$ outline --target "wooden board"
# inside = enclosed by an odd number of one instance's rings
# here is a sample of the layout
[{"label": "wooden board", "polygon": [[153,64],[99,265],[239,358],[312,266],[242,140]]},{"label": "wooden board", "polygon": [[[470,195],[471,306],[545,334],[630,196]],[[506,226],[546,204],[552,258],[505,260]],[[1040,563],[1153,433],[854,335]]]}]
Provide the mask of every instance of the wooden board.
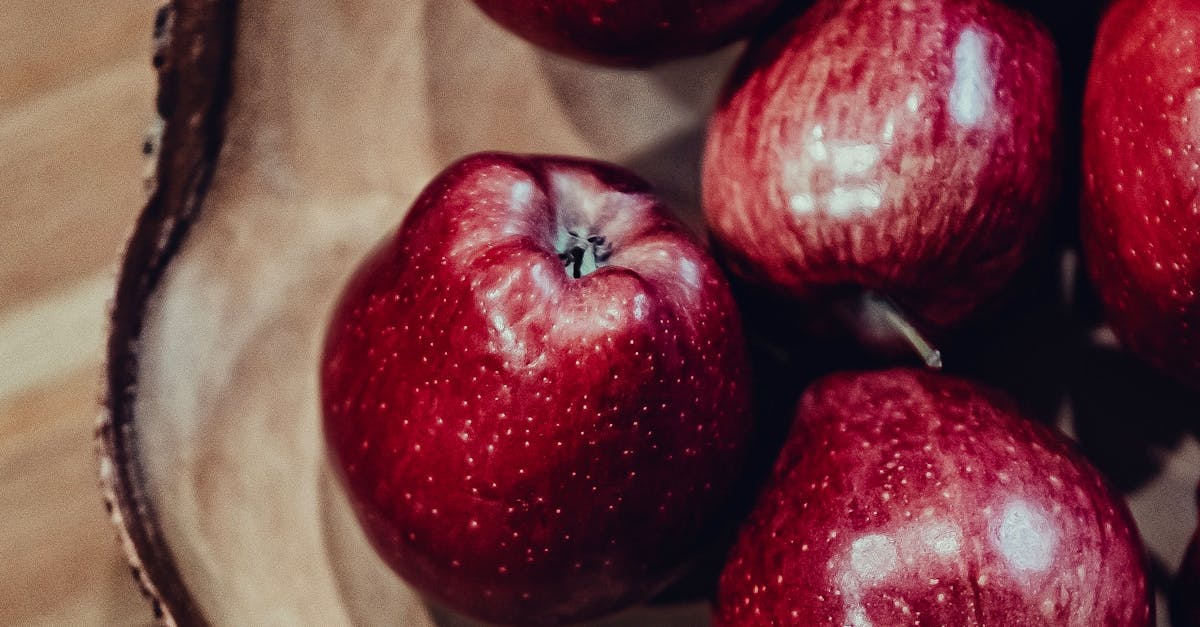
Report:
[{"label": "wooden board", "polygon": [[72,0],[5,0],[0,8],[0,625],[149,625],[153,616],[133,583],[105,513],[99,491],[92,433],[99,410],[105,317],[120,252],[143,201],[141,142],[152,117],[154,79],[150,63],[150,35],[156,3],[151,0],[119,0],[85,4]]}]

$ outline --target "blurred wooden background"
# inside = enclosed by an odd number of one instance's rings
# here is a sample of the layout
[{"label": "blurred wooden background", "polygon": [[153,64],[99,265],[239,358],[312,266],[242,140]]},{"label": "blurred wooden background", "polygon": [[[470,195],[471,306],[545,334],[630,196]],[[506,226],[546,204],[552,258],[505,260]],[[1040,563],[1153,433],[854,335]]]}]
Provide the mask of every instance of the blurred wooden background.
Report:
[{"label": "blurred wooden background", "polygon": [[153,116],[154,77],[149,60],[155,0],[112,0],[92,3],[73,0],[0,0],[0,625],[145,625],[152,616],[132,581],[99,497],[92,431],[99,410],[106,315],[120,253],[143,201],[141,142]]}]

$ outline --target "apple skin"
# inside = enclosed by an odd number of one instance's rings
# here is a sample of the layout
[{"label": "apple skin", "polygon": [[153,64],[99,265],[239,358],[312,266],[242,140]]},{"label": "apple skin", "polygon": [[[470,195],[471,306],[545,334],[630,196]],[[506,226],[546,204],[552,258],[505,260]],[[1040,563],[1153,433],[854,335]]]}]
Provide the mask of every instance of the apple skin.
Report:
[{"label": "apple skin", "polygon": [[1040,239],[1058,188],[1060,71],[1054,46],[1045,29],[1028,15],[987,0],[822,0],[769,38],[752,44],[725,90],[709,126],[703,170],[703,205],[718,247],[735,274],[801,301],[814,302],[846,290],[873,290],[889,296],[920,321],[937,328],[954,324],[1002,289]]},{"label": "apple skin", "polygon": [[474,0],[475,4],[496,22],[515,34],[545,49],[581,60],[615,66],[642,66],[666,60],[710,51],[749,34],[781,4],[781,0]]},{"label": "apple skin", "polygon": [[[743,459],[751,425],[748,372],[740,322],[726,281],[707,252],[636,177],[611,165],[565,158],[480,154],[450,166],[423,191],[394,237],[367,259],[348,284],[328,329],[320,377],[326,444],[368,538],[385,561],[409,583],[457,612],[494,623],[551,624],[578,622],[644,600],[666,585],[713,531]],[[579,279],[559,256],[567,231],[606,238],[605,248],[591,250],[607,262]]]},{"label": "apple skin", "polygon": [[1000,625],[1143,626],[1151,624],[1152,611],[1142,546],[1128,508],[1064,436],[1022,417],[1005,396],[965,380],[920,371],[892,370],[867,373],[839,373],[817,381],[802,396],[796,420],[769,482],[738,539],[721,576],[716,613],[717,625]]},{"label": "apple skin", "polygon": [[1200,27],[1200,6],[1181,0],[1133,0],[1114,3],[1101,23],[1084,101],[1083,132],[1084,187],[1081,232],[1088,272],[1103,302],[1110,325],[1125,347],[1161,370],[1200,388],[1200,237],[1200,101],[1200,52],[1195,43]]}]

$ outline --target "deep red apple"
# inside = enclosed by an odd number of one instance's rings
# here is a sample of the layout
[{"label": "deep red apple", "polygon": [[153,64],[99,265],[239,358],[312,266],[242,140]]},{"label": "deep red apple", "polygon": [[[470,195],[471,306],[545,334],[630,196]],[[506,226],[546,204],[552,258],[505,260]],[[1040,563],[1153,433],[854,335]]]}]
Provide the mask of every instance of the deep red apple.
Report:
[{"label": "deep red apple", "polygon": [[582,60],[612,65],[637,66],[709,51],[747,35],[779,6],[782,0],[473,0],[483,11],[508,30],[541,47]]},{"label": "deep red apple", "polygon": [[1110,324],[1125,346],[1160,369],[1200,387],[1200,213],[1200,49],[1196,44],[1200,26],[1200,5],[1186,0],[1123,0],[1114,4],[1101,23],[1086,91],[1083,124],[1084,199],[1081,226],[1087,266],[1105,306]]},{"label": "deep red apple", "polygon": [[1042,230],[1057,188],[1059,72],[1054,46],[1044,29],[1027,15],[990,0],[822,0],[777,33],[751,47],[730,82],[709,127],[703,174],[704,209],[716,240],[735,273],[803,301],[820,301],[838,293],[869,290],[887,295],[919,322],[942,327],[959,321],[1003,287],[1024,260]]},{"label": "deep red apple", "polygon": [[796,420],[770,481],[739,537],[722,575],[716,613],[718,624],[728,627],[759,625],[956,625],[1147,626],[1152,616],[1143,549],[1129,511],[1096,471],[1061,435],[1022,417],[1007,400],[991,390],[960,379],[917,371],[892,371],[832,375],[815,383],[802,397]]},{"label": "deep red apple", "polygon": [[736,476],[750,428],[747,372],[740,322],[726,282],[707,253],[636,177],[613,166],[573,159],[482,154],[452,165],[424,190],[394,237],[368,259],[348,284],[329,327],[321,372],[325,438],[335,467],[340,469],[359,520],[379,554],[409,583],[459,612],[492,622],[554,625],[593,617],[644,599],[663,587],[704,539]]}]

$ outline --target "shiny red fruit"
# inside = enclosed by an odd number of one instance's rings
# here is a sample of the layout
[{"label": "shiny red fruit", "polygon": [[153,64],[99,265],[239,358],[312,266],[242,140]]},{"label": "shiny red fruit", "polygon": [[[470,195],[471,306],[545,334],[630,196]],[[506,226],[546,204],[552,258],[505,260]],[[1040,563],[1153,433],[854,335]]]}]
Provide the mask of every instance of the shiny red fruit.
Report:
[{"label": "shiny red fruit", "polygon": [[716,614],[718,624],[728,627],[768,625],[956,625],[1146,626],[1153,619],[1142,546],[1127,507],[1062,435],[1021,417],[1009,401],[990,390],[960,379],[918,371],[894,370],[870,373],[833,375],[815,383],[802,397],[795,423],[770,481],[740,536],[722,574]]},{"label": "shiny red fruit", "polygon": [[582,60],[614,65],[636,66],[709,51],[749,34],[781,4],[781,0],[473,0],[483,11],[508,30],[541,47]]},{"label": "shiny red fruit", "polygon": [[710,123],[703,173],[704,209],[717,240],[737,274],[802,300],[818,301],[844,290],[867,289],[885,293],[928,324],[947,325],[960,320],[1003,287],[1028,255],[1047,218],[1057,186],[1059,71],[1054,47],[1045,30],[1029,16],[989,0],[822,0],[779,32],[749,49]]},{"label": "shiny red fruit", "polygon": [[1111,7],[1101,24],[1086,92],[1083,123],[1084,202],[1081,225],[1088,269],[1105,305],[1110,325],[1128,349],[1175,377],[1200,387],[1200,218],[1200,40],[1200,5],[1186,0],[1122,0]]},{"label": "shiny red fruit", "polygon": [[558,624],[583,620],[645,599],[670,581],[716,520],[739,467],[750,426],[747,371],[739,319],[726,282],[707,253],[637,177],[611,166],[573,159],[484,154],[454,164],[423,191],[395,236],[369,258],[349,283],[329,327],[321,373],[325,440],[362,525],[379,554],[410,584],[458,611],[493,623]]}]

